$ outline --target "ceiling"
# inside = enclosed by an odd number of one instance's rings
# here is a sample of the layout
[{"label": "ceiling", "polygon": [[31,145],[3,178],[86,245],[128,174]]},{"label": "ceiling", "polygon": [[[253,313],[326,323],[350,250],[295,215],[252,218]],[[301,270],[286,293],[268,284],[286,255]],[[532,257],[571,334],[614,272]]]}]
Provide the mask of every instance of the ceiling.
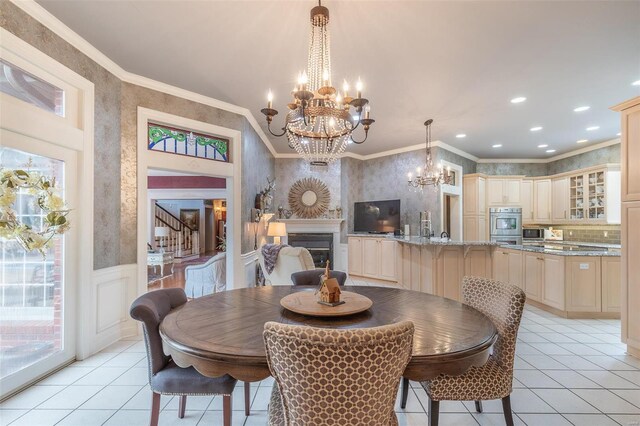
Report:
[{"label": "ceiling", "polygon": [[[433,138],[482,158],[546,158],[616,137],[620,129],[619,116],[607,108],[640,93],[640,87],[631,84],[640,79],[640,1],[608,1],[556,2],[520,1],[501,2],[325,1],[331,15],[332,68],[334,85],[346,78],[353,83],[360,75],[365,85],[363,95],[371,100],[371,115],[376,121],[365,144],[348,148],[353,152],[365,155],[424,142],[424,119],[434,118]],[[276,130],[280,127],[296,74],[306,66],[309,10],[316,4],[311,1],[95,1],[39,0],[40,4],[126,70],[144,76],[250,109],[261,125],[268,88],[275,92],[274,106],[282,112],[274,121]],[[284,138],[270,137],[275,149],[283,154],[291,152]],[[576,114],[572,109],[586,104],[590,110]],[[509,101],[521,95],[528,99],[517,105]],[[542,131],[530,132],[533,126],[543,126]],[[589,126],[599,126],[598,130],[586,131]],[[576,144],[579,139],[589,139],[588,143]],[[467,138],[455,138],[462,132]]]}]

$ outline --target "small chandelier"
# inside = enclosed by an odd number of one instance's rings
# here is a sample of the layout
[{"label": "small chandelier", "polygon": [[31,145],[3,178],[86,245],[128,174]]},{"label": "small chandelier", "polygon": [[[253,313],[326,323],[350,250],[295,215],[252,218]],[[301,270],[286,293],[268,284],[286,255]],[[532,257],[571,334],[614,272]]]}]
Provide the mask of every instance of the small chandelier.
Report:
[{"label": "small chandelier", "polygon": [[425,164],[423,168],[419,167],[416,168],[416,174],[415,178],[411,172],[408,173],[408,184],[411,189],[423,191],[424,187],[431,184],[436,192],[441,184],[452,184],[453,180],[451,173],[450,167],[447,166],[446,173],[441,162],[436,169],[434,168],[431,150],[431,125],[434,121],[430,119],[423,124],[426,126],[426,137]]},{"label": "small chandelier", "polygon": [[[329,21],[329,10],[320,4],[311,10],[311,27],[307,71],[298,75],[298,82],[291,93],[293,98],[288,105],[289,110],[285,119],[285,125],[279,134],[274,133],[270,127],[274,116],[279,112],[272,107],[273,95],[269,90],[267,107],[261,110],[266,117],[269,132],[274,136],[279,137],[286,135],[291,148],[313,165],[327,165],[340,157],[349,143],[362,144],[367,139],[369,127],[376,121],[371,119],[368,100],[362,97],[362,83],[359,79],[356,85],[356,97],[349,96],[349,85],[345,79],[342,94],[331,85],[330,41],[328,25]],[[365,134],[363,139],[359,141],[353,138],[353,133],[361,124]],[[354,115],[350,108],[356,110]]]}]

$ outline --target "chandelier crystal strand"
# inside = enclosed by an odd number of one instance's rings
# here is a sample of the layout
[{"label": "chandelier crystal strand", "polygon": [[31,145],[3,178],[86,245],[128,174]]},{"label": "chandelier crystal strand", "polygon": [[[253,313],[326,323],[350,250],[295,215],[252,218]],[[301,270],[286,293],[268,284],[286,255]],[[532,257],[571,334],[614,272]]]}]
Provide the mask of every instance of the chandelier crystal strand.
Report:
[{"label": "chandelier crystal strand", "polygon": [[430,119],[424,123],[426,130],[425,164],[423,168],[417,168],[415,178],[412,172],[408,172],[408,186],[413,190],[422,192],[426,186],[433,186],[434,191],[438,191],[441,184],[452,184],[453,180],[450,168],[444,169],[441,163],[436,169],[433,165],[433,159],[431,151],[431,125],[434,121]]},{"label": "chandelier crystal strand", "polygon": [[[338,159],[345,150],[349,142],[358,144],[366,142],[370,126],[375,122],[369,115],[368,100],[362,97],[360,88],[355,98],[349,96],[347,87],[341,94],[332,84],[330,53],[329,10],[320,4],[311,10],[308,60],[306,72],[299,75],[298,83],[292,92],[293,100],[287,105],[290,111],[286,115],[284,127],[281,134],[274,133],[270,126],[278,111],[272,108],[271,100],[261,111],[266,117],[269,132],[276,137],[286,135],[290,147],[313,165],[326,165]],[[365,134],[364,139],[360,141],[354,138],[353,133],[361,124]],[[355,116],[350,108],[355,110]]]}]

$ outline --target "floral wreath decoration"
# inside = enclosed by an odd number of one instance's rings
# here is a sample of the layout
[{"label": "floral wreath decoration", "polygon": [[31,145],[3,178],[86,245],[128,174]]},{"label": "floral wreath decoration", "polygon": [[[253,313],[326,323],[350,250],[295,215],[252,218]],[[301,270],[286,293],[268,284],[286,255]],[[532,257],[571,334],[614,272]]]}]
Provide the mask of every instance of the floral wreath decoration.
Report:
[{"label": "floral wreath decoration", "polygon": [[[70,229],[70,222],[66,219],[69,212],[62,197],[58,193],[55,184],[55,179],[34,171],[17,169],[0,168],[0,237],[16,241],[27,251],[38,250],[44,257],[46,249],[50,247],[54,236],[63,234]],[[38,231],[26,224],[21,222],[13,207],[16,201],[18,193],[22,190],[26,190],[27,194],[32,195],[36,203],[44,213],[42,229]]]}]

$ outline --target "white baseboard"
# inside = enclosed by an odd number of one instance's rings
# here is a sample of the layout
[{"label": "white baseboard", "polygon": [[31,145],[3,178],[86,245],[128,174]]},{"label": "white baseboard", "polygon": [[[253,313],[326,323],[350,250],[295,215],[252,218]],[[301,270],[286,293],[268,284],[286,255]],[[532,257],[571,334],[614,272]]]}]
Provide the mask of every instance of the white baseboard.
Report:
[{"label": "white baseboard", "polygon": [[82,301],[80,318],[87,322],[80,327],[80,335],[77,358],[82,359],[92,355],[124,337],[136,335],[138,331],[137,323],[129,315],[129,307],[137,295],[137,285],[136,281],[137,269],[137,264],[127,264],[94,271],[90,289],[86,294],[87,300]]}]

